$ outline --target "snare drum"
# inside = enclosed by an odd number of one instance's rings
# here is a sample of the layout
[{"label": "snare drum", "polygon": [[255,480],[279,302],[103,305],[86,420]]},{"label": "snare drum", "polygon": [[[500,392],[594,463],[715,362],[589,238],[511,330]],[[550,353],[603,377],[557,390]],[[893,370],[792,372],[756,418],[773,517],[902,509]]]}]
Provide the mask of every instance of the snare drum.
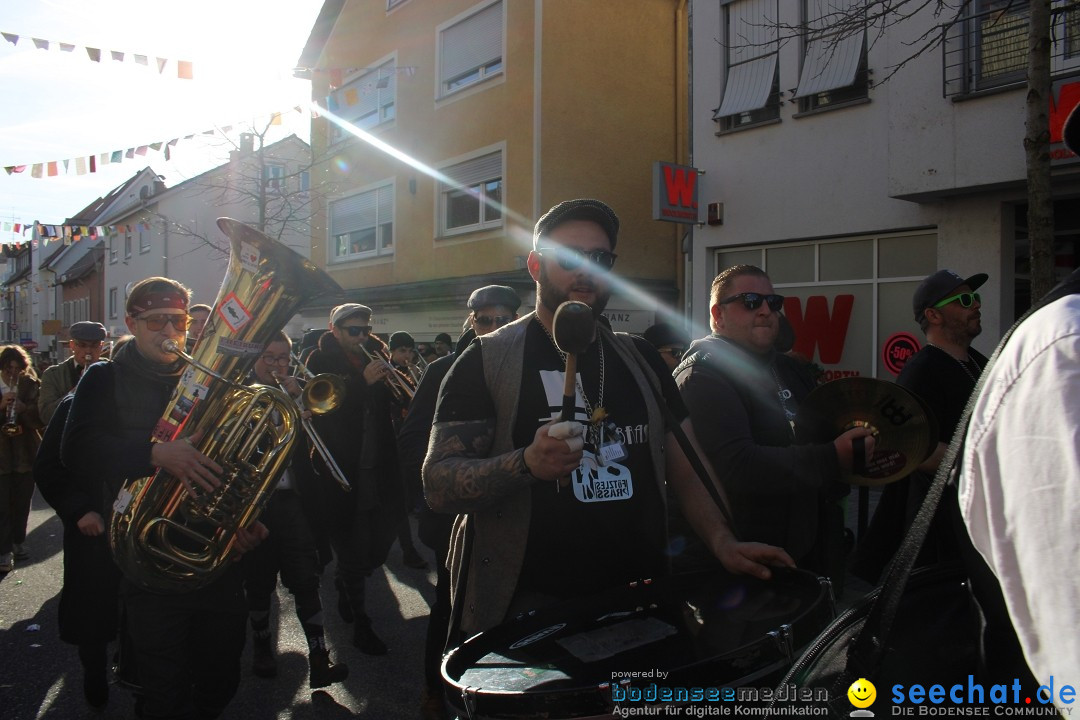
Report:
[{"label": "snare drum", "polygon": [[769,581],[712,572],[678,575],[653,582],[643,582],[531,612],[475,636],[445,655],[442,670],[447,699],[462,718],[570,718],[609,717],[615,705],[612,696],[632,687],[703,688],[774,686],[799,654],[836,615],[829,581],[806,571],[777,568]]}]

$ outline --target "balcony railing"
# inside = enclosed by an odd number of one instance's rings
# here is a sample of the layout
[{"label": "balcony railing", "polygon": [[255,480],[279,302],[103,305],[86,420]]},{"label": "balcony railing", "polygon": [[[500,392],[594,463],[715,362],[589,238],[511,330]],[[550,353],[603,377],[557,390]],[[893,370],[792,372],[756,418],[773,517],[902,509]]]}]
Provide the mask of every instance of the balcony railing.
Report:
[{"label": "balcony railing", "polygon": [[[1006,88],[1023,86],[1026,82],[1026,74],[1030,17],[1028,2],[1020,0],[987,0],[970,5],[983,11],[969,14],[943,27],[943,96],[948,97],[962,96]],[[1080,1],[1056,0],[1051,12],[1051,72],[1056,77],[1080,72]]]}]

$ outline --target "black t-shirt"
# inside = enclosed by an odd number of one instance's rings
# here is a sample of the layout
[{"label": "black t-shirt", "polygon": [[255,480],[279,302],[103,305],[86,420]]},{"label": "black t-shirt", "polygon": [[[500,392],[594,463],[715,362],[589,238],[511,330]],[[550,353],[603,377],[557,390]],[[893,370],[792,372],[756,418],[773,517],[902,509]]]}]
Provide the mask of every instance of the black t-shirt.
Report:
[{"label": "black t-shirt", "polygon": [[[574,473],[570,486],[559,488],[556,482],[536,482],[531,487],[532,507],[527,548],[518,588],[558,596],[580,595],[644,577],[656,577],[666,572],[666,536],[662,501],[653,476],[646,405],[632,375],[611,346],[603,344],[603,384],[601,401],[601,354],[599,341],[576,359],[579,379],[575,418],[583,422],[589,415],[581,396],[582,389],[590,410],[602,406],[607,412],[606,440],[624,443],[628,458],[601,466],[595,461],[596,444],[587,440],[582,464]],[[560,413],[563,395],[564,361],[538,320],[527,324],[518,416],[512,434],[515,449],[531,443],[538,428]],[[495,418],[496,410],[485,383],[481,350],[475,342],[459,357],[444,382],[434,422],[463,421]],[[661,358],[646,341],[634,337],[635,344],[661,382],[662,392],[675,417],[681,421],[688,414],[673,380]]]},{"label": "black t-shirt", "polygon": [[987,364],[987,358],[973,348],[969,348],[970,362],[961,362],[936,346],[926,345],[906,363],[896,381],[900,385],[916,394],[931,408],[939,424],[939,440],[946,444],[950,442],[971,393],[974,389],[982,370]]}]

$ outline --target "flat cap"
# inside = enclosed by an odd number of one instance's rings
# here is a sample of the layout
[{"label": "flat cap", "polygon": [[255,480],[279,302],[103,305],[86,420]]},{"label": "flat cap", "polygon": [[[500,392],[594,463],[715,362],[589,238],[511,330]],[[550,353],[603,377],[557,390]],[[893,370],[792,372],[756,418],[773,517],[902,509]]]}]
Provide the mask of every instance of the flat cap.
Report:
[{"label": "flat cap", "polygon": [[70,325],[69,331],[70,339],[92,342],[104,340],[107,334],[106,329],[101,323],[90,321],[81,321]]},{"label": "flat cap", "polygon": [[475,289],[468,299],[467,306],[470,310],[493,306],[504,306],[511,310],[516,312],[521,304],[520,298],[515,290],[509,286],[495,285],[490,285]]},{"label": "flat cap", "polygon": [[608,205],[598,199],[580,198],[561,202],[550,209],[537,221],[534,228],[533,245],[534,250],[540,247],[541,239],[562,223],[573,220],[587,220],[595,222],[602,227],[610,241],[612,251],[616,246],[620,223],[616,214]]},{"label": "flat cap", "polygon": [[335,326],[347,319],[355,315],[362,315],[369,320],[373,311],[367,306],[356,303],[347,303],[334,307],[330,316],[330,324]]}]

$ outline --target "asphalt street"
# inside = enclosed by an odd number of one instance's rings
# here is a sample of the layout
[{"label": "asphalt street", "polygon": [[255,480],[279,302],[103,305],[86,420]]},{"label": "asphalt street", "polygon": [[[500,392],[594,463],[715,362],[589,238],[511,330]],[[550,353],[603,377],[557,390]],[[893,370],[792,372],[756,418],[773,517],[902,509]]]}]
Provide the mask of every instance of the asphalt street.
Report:
[{"label": "asphalt street", "polygon": [[[365,656],[351,645],[351,628],[338,618],[330,568],[324,573],[323,594],[327,640],[333,659],[348,663],[351,672],[346,682],[313,693],[307,686],[306,644],[295,615],[291,596],[279,585],[274,614],[277,619],[279,675],[271,680],[257,678],[251,671],[251,642],[245,649],[241,687],[223,718],[320,718],[364,718],[392,720],[417,718],[423,680],[421,664],[428,606],[434,595],[434,571],[409,569],[402,564],[400,549],[395,545],[386,566],[371,577],[367,604],[377,632],[391,649],[386,657]],[[49,506],[36,494],[29,523],[28,544],[32,558],[0,577],[0,719],[134,718],[132,695],[113,685],[105,712],[92,712],[82,698],[82,676],[75,648],[59,641],[56,617],[62,581],[62,525]],[[417,546],[431,565],[433,555],[417,541]]]}]

